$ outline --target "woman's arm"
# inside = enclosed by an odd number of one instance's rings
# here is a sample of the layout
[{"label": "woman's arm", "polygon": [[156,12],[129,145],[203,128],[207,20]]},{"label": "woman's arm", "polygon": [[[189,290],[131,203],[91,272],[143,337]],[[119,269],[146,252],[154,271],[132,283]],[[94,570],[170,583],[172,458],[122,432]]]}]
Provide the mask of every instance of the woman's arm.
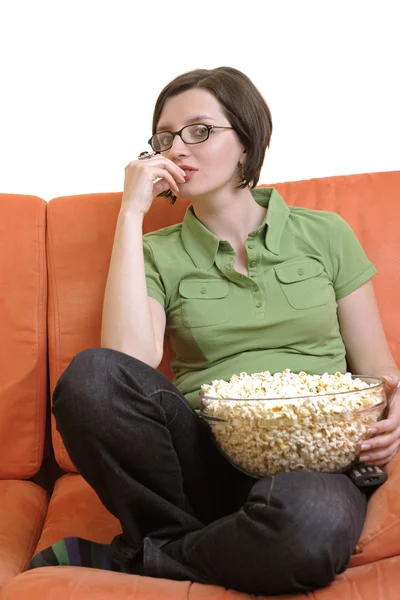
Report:
[{"label": "woman's arm", "polygon": [[383,327],[377,304],[372,282],[370,279],[353,292],[338,300],[338,316],[341,334],[346,348],[346,355],[351,371],[358,374],[382,376],[383,375],[400,375],[400,370],[397,366],[390,350]]},{"label": "woman's arm", "polygon": [[389,347],[384,331],[371,279],[353,292],[338,300],[338,316],[341,333],[346,349],[347,362],[352,373],[363,375],[373,375],[385,378],[389,400],[389,409],[387,418],[374,425],[376,435],[363,445],[361,459],[367,463],[383,465],[393,458],[400,446],[400,392],[396,390],[400,380],[400,370],[396,364]]}]

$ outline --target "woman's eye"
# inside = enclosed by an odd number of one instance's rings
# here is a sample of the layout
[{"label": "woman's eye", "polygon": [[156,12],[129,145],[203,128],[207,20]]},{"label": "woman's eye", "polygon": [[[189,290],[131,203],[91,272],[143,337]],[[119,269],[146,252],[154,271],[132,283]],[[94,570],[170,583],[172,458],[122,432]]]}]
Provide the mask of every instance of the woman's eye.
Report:
[{"label": "woman's eye", "polygon": [[196,126],[193,131],[193,134],[197,136],[202,137],[207,134],[208,131],[206,126],[200,125],[201,126]]},{"label": "woman's eye", "polygon": [[165,135],[161,135],[159,138],[160,143],[162,146],[171,144],[172,140],[172,138],[171,134],[163,134]]}]

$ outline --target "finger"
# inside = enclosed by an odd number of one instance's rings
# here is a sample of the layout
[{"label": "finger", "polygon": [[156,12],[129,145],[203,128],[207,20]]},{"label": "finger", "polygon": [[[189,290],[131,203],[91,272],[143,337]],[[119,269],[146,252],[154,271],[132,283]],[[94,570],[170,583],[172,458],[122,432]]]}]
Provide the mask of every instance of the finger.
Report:
[{"label": "finger", "polygon": [[183,178],[183,182],[184,180],[185,182],[186,172],[177,165],[171,161],[168,162],[172,165],[174,171],[178,174],[179,178]]},{"label": "finger", "polygon": [[170,160],[160,155],[156,155],[146,160],[147,165],[154,166],[159,166],[164,169],[168,170],[175,179],[184,182],[186,174],[184,170],[180,168],[180,167]]},{"label": "finger", "polygon": [[374,451],[369,451],[368,454],[364,453],[360,455],[359,460],[366,463],[371,464],[380,464],[384,464],[398,451],[399,447],[399,442],[397,439],[396,442],[387,447]]},{"label": "finger", "polygon": [[178,193],[171,189],[168,183],[163,179],[159,179],[154,185],[153,188],[153,193],[155,197],[160,196],[158,195],[163,194],[169,190],[173,193],[171,194],[177,195]]},{"label": "finger", "polygon": [[391,458],[390,456],[390,458],[380,459],[379,461],[379,459],[371,461],[371,460],[365,462],[364,464],[367,465],[383,467],[390,462]]},{"label": "finger", "polygon": [[394,390],[395,389],[399,386],[400,382],[400,377],[396,375],[386,375],[381,377],[384,383],[390,390]]},{"label": "finger", "polygon": [[392,455],[389,459],[388,462],[393,461],[391,460],[395,459],[396,455],[397,457],[399,453],[399,449],[397,449]]},{"label": "finger", "polygon": [[382,452],[379,456],[378,454],[367,456],[369,457],[363,460],[359,459],[363,464],[372,465],[382,466],[385,465],[392,460],[395,455],[397,454],[398,450],[397,448],[396,451],[392,452],[391,453],[389,449],[386,453]]},{"label": "finger", "polygon": [[398,428],[399,424],[397,419],[393,417],[389,416],[389,418],[378,421],[372,425],[368,429],[368,434],[373,435],[381,435],[385,433],[391,432]]},{"label": "finger", "polygon": [[370,454],[370,451],[387,447],[395,443],[399,440],[400,434],[397,428],[395,431],[389,434],[383,435],[379,435],[369,439],[362,443],[361,448],[362,452]]},{"label": "finger", "polygon": [[179,188],[173,176],[166,169],[160,168],[155,168],[153,174],[153,179],[154,183],[157,179],[164,179],[168,184],[170,188],[174,191],[179,192]]}]

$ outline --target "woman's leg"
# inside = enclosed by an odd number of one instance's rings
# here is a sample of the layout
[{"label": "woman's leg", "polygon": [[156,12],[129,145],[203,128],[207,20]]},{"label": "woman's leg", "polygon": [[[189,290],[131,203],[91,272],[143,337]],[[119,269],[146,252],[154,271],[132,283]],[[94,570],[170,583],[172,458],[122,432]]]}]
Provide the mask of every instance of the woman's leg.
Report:
[{"label": "woman's leg", "polygon": [[[366,512],[366,498],[364,493],[354,485],[345,474],[325,474],[297,471],[260,479],[253,487],[241,509],[206,526],[202,530],[189,533],[179,540],[166,544],[160,551],[190,566],[212,583],[248,593],[264,595],[303,592],[326,586],[347,568],[352,554],[361,534]],[[150,575],[162,577],[156,565]]]},{"label": "woman's leg", "polygon": [[144,538],[151,562],[152,544],[158,547],[167,541],[197,530],[219,518],[239,509],[256,480],[238,471],[223,458],[212,442],[207,424],[202,421],[183,396],[169,380],[150,366],[126,354],[114,350],[97,348],[80,352],[71,362],[58,381],[53,396],[53,411],[58,429],[73,463],[88,483],[92,486],[107,509],[121,521],[123,534],[113,540],[114,560],[128,568],[139,558],[143,560]]}]

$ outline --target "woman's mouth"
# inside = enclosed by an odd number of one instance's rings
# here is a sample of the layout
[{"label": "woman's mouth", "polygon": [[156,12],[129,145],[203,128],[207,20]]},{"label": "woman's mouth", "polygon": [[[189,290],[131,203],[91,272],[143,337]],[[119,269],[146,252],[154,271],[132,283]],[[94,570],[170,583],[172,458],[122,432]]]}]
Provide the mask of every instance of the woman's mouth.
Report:
[{"label": "woman's mouth", "polygon": [[196,171],[190,170],[185,170],[186,175],[185,176],[185,183],[189,181],[192,177],[195,172]]},{"label": "woman's mouth", "polygon": [[199,169],[194,168],[189,165],[188,165],[182,164],[184,165],[179,165],[181,169],[185,171],[185,183],[189,181],[192,178],[193,174]]}]

